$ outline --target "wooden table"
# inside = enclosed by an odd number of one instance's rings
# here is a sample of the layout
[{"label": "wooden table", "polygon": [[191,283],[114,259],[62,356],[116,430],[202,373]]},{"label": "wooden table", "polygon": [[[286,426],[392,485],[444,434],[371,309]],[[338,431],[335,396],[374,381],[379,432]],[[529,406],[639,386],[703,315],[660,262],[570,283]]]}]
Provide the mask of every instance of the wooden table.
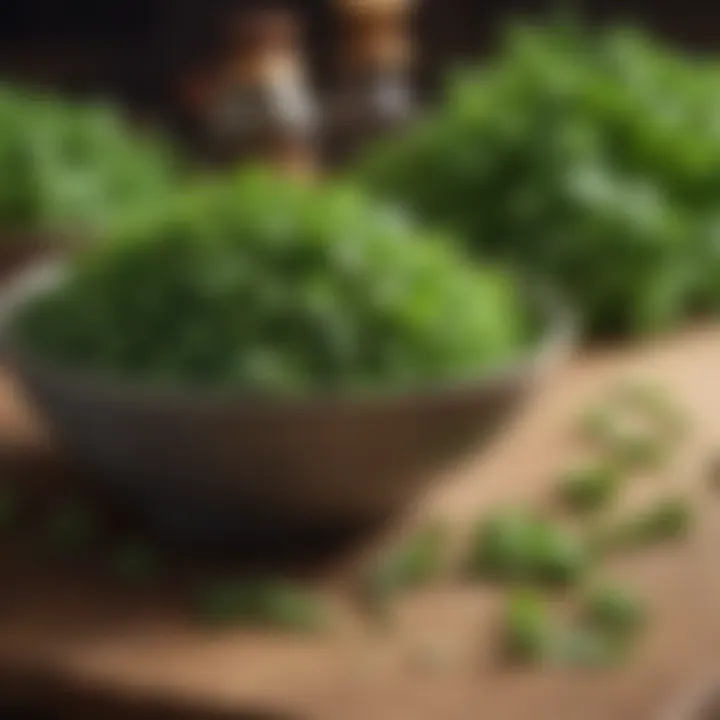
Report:
[{"label": "wooden table", "polygon": [[[346,562],[332,568],[320,580],[332,609],[333,629],[320,637],[301,638],[244,631],[207,632],[191,622],[171,583],[149,589],[126,587],[105,573],[54,565],[10,542],[2,553],[3,584],[0,593],[0,679],[6,694],[59,709],[72,718],[153,717],[223,718],[278,717],[330,720],[653,720],[673,697],[720,665],[718,635],[720,616],[720,494],[709,487],[704,471],[710,451],[720,446],[720,327],[706,327],[633,350],[589,354],[552,380],[482,456],[469,458],[438,481],[412,512],[411,518],[437,518],[450,523],[457,543],[482,511],[508,502],[548,506],[554,475],[583,453],[572,434],[573,418],[617,381],[634,377],[656,380],[673,392],[692,419],[691,434],[663,476],[635,479],[624,500],[630,505],[677,487],[697,500],[698,522],[691,538],[672,546],[627,557],[606,571],[647,596],[653,620],[633,662],[623,670],[599,673],[513,672],[497,666],[493,632],[502,604],[502,592],[468,587],[450,579],[402,600],[395,625],[388,633],[376,632],[348,606]],[[8,467],[21,456],[34,458],[21,482],[64,486],[72,475],[40,439],[11,380],[3,385],[0,424]]]}]

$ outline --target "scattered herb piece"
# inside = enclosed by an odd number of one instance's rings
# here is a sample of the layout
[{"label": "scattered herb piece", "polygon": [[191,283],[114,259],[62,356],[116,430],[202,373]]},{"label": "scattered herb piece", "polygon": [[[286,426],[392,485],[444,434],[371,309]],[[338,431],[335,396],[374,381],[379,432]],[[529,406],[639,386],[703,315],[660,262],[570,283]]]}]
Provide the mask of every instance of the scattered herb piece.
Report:
[{"label": "scattered herb piece", "polygon": [[486,578],[503,581],[515,581],[525,579],[532,561],[529,531],[532,521],[528,516],[518,513],[505,513],[490,518],[479,524],[472,541],[468,566],[471,576],[475,578]]},{"label": "scattered herb piece", "polygon": [[438,526],[432,526],[419,531],[408,540],[401,547],[378,559],[372,564],[362,581],[363,605],[379,618],[387,622],[392,599],[400,592],[426,584],[435,578],[442,570],[442,566],[445,543],[445,530]]},{"label": "scattered herb piece", "polygon": [[[569,624],[560,622],[549,610],[547,604],[539,594],[524,590],[512,595],[507,608],[503,631],[504,656],[514,663],[533,666],[546,665],[587,669],[599,669],[616,665],[624,656],[630,633],[621,636],[617,618],[614,625],[603,615],[604,624],[597,622],[587,622]],[[603,613],[607,612],[603,606]]]},{"label": "scattered herb piece", "polygon": [[690,529],[693,519],[690,506],[686,501],[680,498],[669,498],[658,502],[647,510],[635,517],[621,522],[616,526],[602,532],[597,541],[602,551],[609,552],[647,546],[684,537]]},{"label": "scattered herb piece", "polygon": [[539,594],[526,590],[515,592],[509,599],[503,626],[503,648],[505,657],[513,663],[537,665],[546,662],[552,657],[556,631],[553,619],[545,602]]},{"label": "scattered herb piece", "polygon": [[362,606],[374,620],[383,625],[388,625],[391,619],[392,603],[398,592],[398,571],[390,561],[383,561],[372,565],[361,580],[360,593]]},{"label": "scattered herb piece", "polygon": [[507,582],[537,582],[550,585],[571,583],[577,581],[585,569],[587,562],[587,555],[583,543],[571,533],[549,521],[517,514],[507,514],[491,518],[480,525],[473,540],[469,562],[469,572],[473,578],[486,578]]},{"label": "scattered herb piece", "polygon": [[622,412],[618,410],[596,408],[582,420],[582,429],[584,436],[599,447],[616,466],[630,470],[658,467],[666,458],[667,444],[665,439],[656,428],[629,429],[621,416]]},{"label": "scattered herb piece", "polygon": [[617,432],[611,440],[609,450],[615,462],[622,467],[629,469],[643,469],[656,468],[662,465],[667,456],[667,446],[660,437],[648,432]]},{"label": "scattered herb piece", "polygon": [[620,471],[608,464],[595,464],[568,472],[560,481],[559,492],[563,504],[575,512],[588,513],[597,511],[608,505],[615,495],[621,479]]},{"label": "scattered herb piece", "polygon": [[409,539],[400,553],[401,559],[399,565],[402,572],[403,587],[415,587],[425,584],[435,578],[442,570],[446,537],[444,528],[434,525],[419,531]]},{"label": "scattered herb piece", "polygon": [[530,537],[531,547],[531,565],[529,569],[529,579],[537,581],[547,586],[568,585],[578,582],[587,568],[588,562],[588,555],[583,543],[576,537],[567,531],[548,522],[538,522],[533,529],[533,533]]},{"label": "scattered herb piece", "polygon": [[212,625],[259,625],[301,632],[310,632],[320,630],[324,621],[324,613],[317,599],[303,589],[281,581],[238,581],[217,581],[203,588],[197,597],[197,610],[201,619]]},{"label": "scattered herb piece", "polygon": [[644,609],[639,600],[626,590],[619,587],[607,586],[595,590],[584,600],[583,618],[589,627],[602,632],[615,639],[624,641],[634,636],[643,624],[645,616]]},{"label": "scattered herb piece", "polygon": [[596,406],[585,412],[581,417],[579,423],[580,432],[583,437],[592,442],[603,445],[608,444],[615,435],[616,431],[616,421],[613,413],[610,409],[600,406]]},{"label": "scattered herb piece", "polygon": [[682,434],[686,427],[687,421],[680,409],[666,390],[662,386],[643,382],[629,382],[621,385],[616,391],[615,396],[618,403],[645,416],[665,435],[675,436]]}]

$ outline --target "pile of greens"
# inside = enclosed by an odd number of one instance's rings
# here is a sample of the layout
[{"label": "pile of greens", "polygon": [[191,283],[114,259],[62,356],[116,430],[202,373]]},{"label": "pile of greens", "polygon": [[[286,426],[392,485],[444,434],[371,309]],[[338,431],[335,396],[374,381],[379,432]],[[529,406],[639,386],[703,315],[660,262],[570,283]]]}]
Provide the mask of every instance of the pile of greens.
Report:
[{"label": "pile of greens", "polygon": [[399,388],[475,376],[479,369],[503,364],[519,353],[531,330],[515,282],[501,271],[471,263],[444,237],[419,230],[397,213],[374,205],[352,186],[310,187],[253,167],[231,179],[181,189],[176,196],[78,259],[61,287],[31,303],[20,317],[17,331],[31,351],[66,366],[99,370],[158,383],[226,387],[263,392],[290,392],[377,387]]},{"label": "pile of greens", "polygon": [[481,258],[490,254],[552,278],[583,310],[591,334],[637,333],[668,326],[689,313],[718,306],[720,268],[718,194],[720,190],[720,67],[712,60],[686,57],[633,30],[622,28],[591,34],[568,22],[545,27],[517,27],[510,33],[498,57],[482,66],[461,72],[451,80],[442,106],[409,132],[375,148],[358,170],[364,181],[379,194],[399,200],[422,217],[443,224],[462,237]]},{"label": "pile of greens", "polygon": [[174,173],[171,153],[158,137],[143,137],[130,131],[110,106],[75,104],[8,86],[0,86],[0,227],[5,231],[67,231],[93,234],[115,224],[123,215],[156,200],[170,186]]}]

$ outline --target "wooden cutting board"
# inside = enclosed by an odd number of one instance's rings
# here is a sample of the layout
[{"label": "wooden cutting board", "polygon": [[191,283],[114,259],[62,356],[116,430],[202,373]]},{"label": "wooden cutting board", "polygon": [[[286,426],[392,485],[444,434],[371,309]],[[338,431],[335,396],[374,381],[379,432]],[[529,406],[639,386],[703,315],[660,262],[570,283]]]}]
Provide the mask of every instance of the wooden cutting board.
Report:
[{"label": "wooden cutting board", "polygon": [[[130,587],[114,578],[96,558],[80,567],[49,559],[29,531],[23,539],[0,542],[0,680],[6,694],[64,711],[67,718],[176,717],[216,718],[278,717],[334,720],[653,720],[678,693],[720,667],[720,490],[713,490],[707,480],[707,459],[720,444],[720,327],[709,326],[631,350],[588,353],[549,381],[490,448],[449,471],[399,524],[433,517],[447,524],[458,544],[474,520],[486,510],[509,502],[548,506],[554,476],[588,451],[579,447],[571,429],[577,414],[619,381],[635,377],[663,383],[690,415],[691,431],[679,454],[661,475],[634,480],[625,500],[629,505],[678,488],[694,498],[698,509],[698,523],[690,538],[675,545],[627,557],[605,572],[637,589],[651,607],[650,627],[632,662],[622,670],[595,673],[519,672],[501,668],[496,660],[494,629],[502,606],[502,592],[446,580],[401,601],[393,627],[380,633],[354,612],[348,600],[347,584],[356,555],[343,555],[320,571],[318,583],[331,605],[332,629],[319,636],[304,638],[240,630],[211,632],[196,625],[185,608],[182,572],[146,587]],[[69,492],[78,476],[43,439],[11,379],[3,381],[0,409],[3,472],[35,499]],[[35,523],[32,511],[22,523]]]}]

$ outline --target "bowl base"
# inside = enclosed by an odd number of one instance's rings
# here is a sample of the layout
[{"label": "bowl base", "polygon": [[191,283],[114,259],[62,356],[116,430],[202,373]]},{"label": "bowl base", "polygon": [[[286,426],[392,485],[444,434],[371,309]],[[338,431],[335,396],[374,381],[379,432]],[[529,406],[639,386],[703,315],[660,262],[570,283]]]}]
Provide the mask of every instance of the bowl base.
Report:
[{"label": "bowl base", "polygon": [[249,559],[291,556],[312,561],[344,553],[384,528],[390,519],[388,515],[363,518],[346,518],[314,520],[307,518],[295,518],[219,501],[214,503],[205,497],[175,495],[159,497],[151,493],[134,494],[124,498],[138,509],[144,522],[162,543],[187,553],[207,553],[229,555]]}]

